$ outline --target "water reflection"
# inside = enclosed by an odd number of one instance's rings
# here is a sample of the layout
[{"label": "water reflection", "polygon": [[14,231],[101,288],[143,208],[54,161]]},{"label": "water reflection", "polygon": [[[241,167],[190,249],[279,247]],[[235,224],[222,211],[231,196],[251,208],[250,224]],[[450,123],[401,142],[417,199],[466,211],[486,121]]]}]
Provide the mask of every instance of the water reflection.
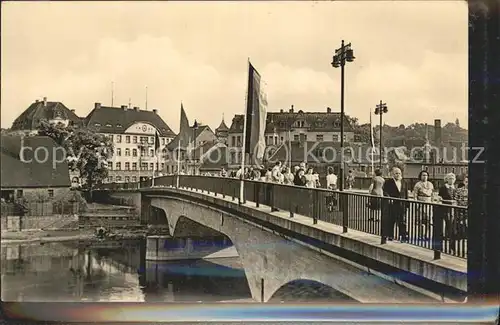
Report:
[{"label": "water reflection", "polygon": [[238,258],[227,258],[215,263],[208,262],[204,260],[145,264],[145,241],[129,241],[118,243],[104,243],[102,247],[98,248],[78,243],[64,243],[9,245],[1,246],[2,301],[131,301],[135,302],[150,301],[183,301],[187,302],[200,301],[214,301],[249,298],[250,293],[243,269],[238,268]]}]

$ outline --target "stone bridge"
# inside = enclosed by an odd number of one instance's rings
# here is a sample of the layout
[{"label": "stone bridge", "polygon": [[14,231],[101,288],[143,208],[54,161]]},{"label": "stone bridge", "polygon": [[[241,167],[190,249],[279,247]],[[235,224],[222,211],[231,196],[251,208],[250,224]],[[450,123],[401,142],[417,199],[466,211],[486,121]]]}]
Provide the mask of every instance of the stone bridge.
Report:
[{"label": "stone bridge", "polygon": [[342,295],[358,302],[401,303],[452,301],[462,301],[466,291],[466,262],[459,259],[445,256],[438,260],[434,260],[428,250],[404,244],[388,243],[382,246],[378,239],[353,231],[344,234],[341,227],[319,221],[313,224],[310,219],[296,214],[292,219],[287,212],[272,212],[265,206],[256,207],[235,202],[229,197],[224,198],[211,194],[169,187],[171,188],[151,188],[129,191],[120,191],[117,195],[130,197],[141,209],[141,219],[146,222],[168,224],[172,237],[212,236],[220,233],[228,237],[234,245],[241,259],[252,295],[255,301],[269,302],[275,292],[298,280],[307,280],[323,284],[336,290]]}]

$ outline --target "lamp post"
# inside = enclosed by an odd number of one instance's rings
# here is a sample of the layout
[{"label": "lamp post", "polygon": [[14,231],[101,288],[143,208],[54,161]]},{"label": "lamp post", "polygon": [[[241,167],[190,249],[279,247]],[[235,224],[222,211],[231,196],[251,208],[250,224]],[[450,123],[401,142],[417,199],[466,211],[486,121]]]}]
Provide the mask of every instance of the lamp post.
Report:
[{"label": "lamp post", "polygon": [[332,67],[337,68],[341,67],[341,112],[340,127],[341,131],[340,138],[341,162],[340,165],[339,186],[339,190],[342,191],[344,190],[344,154],[343,150],[344,146],[344,74],[345,76],[344,70],[346,62],[353,62],[355,58],[351,47],[351,43],[344,45],[344,39],[341,42],[341,47],[335,50],[335,54],[331,63]]},{"label": "lamp post", "polygon": [[195,165],[195,161],[194,156],[196,145],[196,132],[198,128],[198,124],[197,120],[195,120],[193,126],[193,146],[191,155],[191,159],[193,163],[193,168],[192,175],[195,175],[195,169],[196,169]]},{"label": "lamp post", "polygon": [[387,105],[380,100],[380,104],[376,105],[375,112],[375,114],[380,116],[380,124],[379,129],[380,127],[379,144],[379,167],[382,171],[382,163],[383,165],[382,159],[383,157],[382,152],[382,134],[383,118],[383,114],[387,113],[388,111]]}]

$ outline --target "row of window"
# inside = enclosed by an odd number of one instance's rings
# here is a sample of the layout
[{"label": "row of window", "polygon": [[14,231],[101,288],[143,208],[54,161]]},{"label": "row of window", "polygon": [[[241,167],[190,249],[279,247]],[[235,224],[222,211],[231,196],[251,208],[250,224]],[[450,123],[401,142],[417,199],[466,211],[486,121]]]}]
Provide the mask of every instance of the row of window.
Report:
[{"label": "row of window", "polygon": [[[138,156],[138,149],[133,148],[131,151],[130,148],[126,148],[124,152],[124,156],[129,156],[136,157]],[[122,149],[120,148],[116,148],[115,153],[116,156],[122,156]],[[143,157],[147,156],[146,154],[146,149],[144,148],[140,150],[140,156]],[[148,156],[153,157],[154,155],[154,150],[153,148],[149,148],[149,154]],[[164,154],[164,156],[167,152],[166,148],[162,149],[162,154]]]},{"label": "row of window", "polygon": [[[124,138],[125,138],[125,142],[123,143],[131,144],[129,143],[138,144],[138,143],[145,144],[154,144],[155,138],[154,136],[133,136],[125,135]],[[122,135],[108,135],[109,139],[117,143],[122,143]],[[171,139],[162,137],[161,139],[160,137],[161,143],[161,145],[165,145],[169,143]]]},{"label": "row of window", "polygon": [[[285,141],[285,137],[281,136],[280,139],[276,136],[266,136],[266,145],[277,145]],[[242,145],[242,136],[238,135],[239,136],[232,136],[230,139],[230,146],[234,147],[238,147]],[[315,141],[320,142],[326,141],[325,140],[325,138],[323,134],[317,134],[316,137]],[[332,140],[330,141],[339,141],[341,135],[337,134],[332,134]],[[300,135],[296,134],[295,133],[293,141],[297,142],[300,141]],[[304,140],[307,141],[307,134],[304,134]],[[347,138],[345,134],[344,133],[344,140],[345,142]],[[277,141],[280,140],[280,142]]]},{"label": "row of window", "polygon": [[[127,162],[125,162],[123,166],[124,166],[124,170],[131,170],[135,171],[138,170],[138,163],[134,162],[133,163]],[[155,163],[150,163],[144,162],[142,163],[141,164],[141,170],[147,171],[148,170],[154,170],[155,166]],[[114,166],[112,162],[108,162],[109,169],[111,170],[115,170],[119,171],[122,170],[122,163],[120,162],[116,162]],[[160,165],[162,170],[164,169],[165,165],[166,164],[162,163]],[[156,170],[158,170],[159,165],[160,164],[156,163]]]},{"label": "row of window", "polygon": [[426,166],[422,166],[422,170],[426,170],[430,173],[441,174],[441,172],[444,174],[452,173],[457,174],[467,174],[468,172],[468,167],[448,167],[436,166],[430,167]]}]

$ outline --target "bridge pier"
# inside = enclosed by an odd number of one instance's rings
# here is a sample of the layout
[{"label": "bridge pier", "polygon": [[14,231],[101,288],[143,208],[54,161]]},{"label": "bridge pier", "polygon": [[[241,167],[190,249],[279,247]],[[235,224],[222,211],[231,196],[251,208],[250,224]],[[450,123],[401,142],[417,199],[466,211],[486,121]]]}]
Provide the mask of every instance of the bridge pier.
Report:
[{"label": "bridge pier", "polygon": [[146,247],[146,260],[155,261],[169,261],[178,260],[199,259],[239,257],[231,242],[224,236],[205,238],[172,237],[168,235],[161,235],[159,236],[148,236]]}]

